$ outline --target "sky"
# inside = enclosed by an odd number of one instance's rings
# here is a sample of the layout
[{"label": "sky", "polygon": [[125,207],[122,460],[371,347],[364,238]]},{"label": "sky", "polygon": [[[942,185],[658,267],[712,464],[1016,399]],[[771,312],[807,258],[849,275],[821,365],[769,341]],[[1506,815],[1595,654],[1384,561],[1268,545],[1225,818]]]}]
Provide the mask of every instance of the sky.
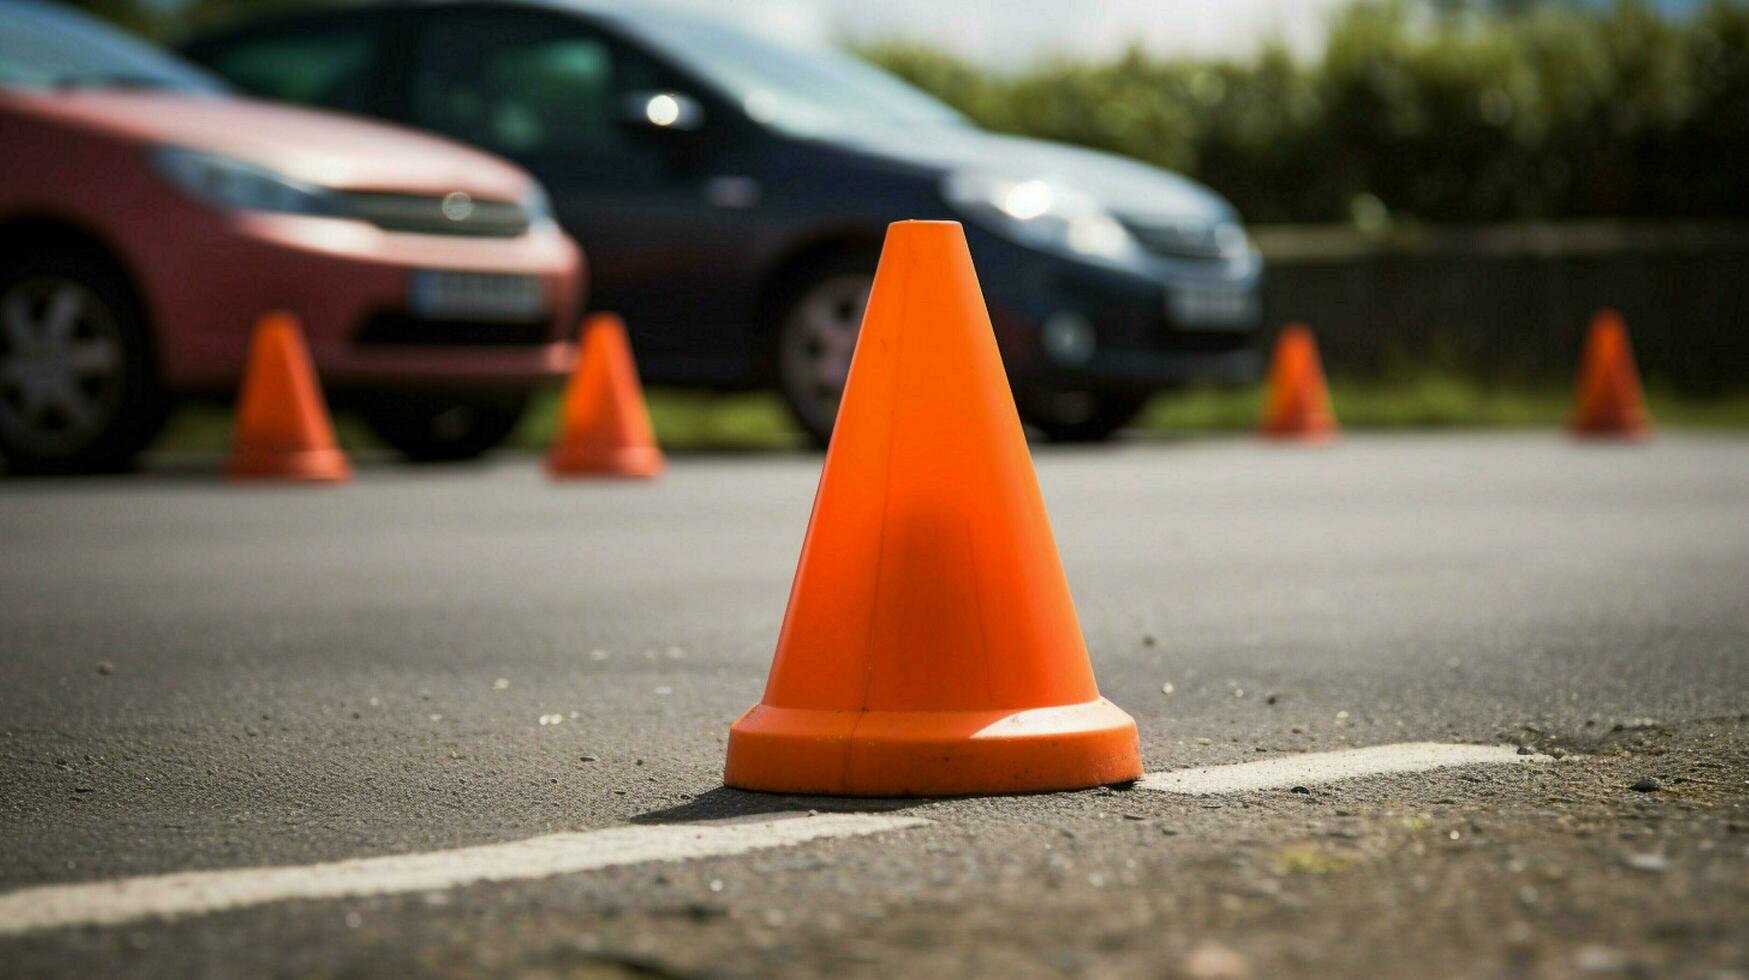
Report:
[{"label": "sky", "polygon": [[[994,68],[1020,68],[1050,55],[1104,56],[1120,53],[1134,43],[1156,54],[1246,58],[1275,38],[1303,57],[1321,52],[1329,14],[1355,0],[666,0],[670,3],[722,14],[732,11],[735,20],[794,37],[862,41],[906,39],[927,41]],[[1671,14],[1698,7],[1704,0],[1653,0],[1655,6]],[[1585,0],[1603,6],[1612,0]]]},{"label": "sky", "polygon": [[[856,40],[915,39],[937,44],[992,67],[1020,67],[1049,55],[1105,55],[1118,53],[1135,43],[1160,54],[1246,57],[1272,37],[1281,39],[1297,52],[1313,53],[1321,47],[1327,14],[1350,0],[1000,0],[766,0],[737,7],[735,19],[791,36]],[[678,0],[683,5],[707,11],[723,11],[720,0]]]}]

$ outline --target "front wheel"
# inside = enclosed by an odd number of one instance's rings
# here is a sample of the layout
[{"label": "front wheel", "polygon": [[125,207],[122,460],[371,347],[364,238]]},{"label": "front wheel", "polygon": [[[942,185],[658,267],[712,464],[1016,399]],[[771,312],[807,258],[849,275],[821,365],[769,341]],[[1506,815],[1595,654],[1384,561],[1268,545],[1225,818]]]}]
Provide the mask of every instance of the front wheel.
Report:
[{"label": "front wheel", "polygon": [[876,257],[852,254],[821,264],[800,280],[780,316],[776,346],[776,373],[779,389],[793,416],[813,441],[822,446],[829,441],[873,281]]},{"label": "front wheel", "polygon": [[1054,442],[1081,443],[1106,441],[1133,422],[1140,415],[1148,400],[1146,395],[1069,390],[1020,388],[1015,391],[1017,407],[1023,420]]},{"label": "front wheel", "polygon": [[529,396],[526,392],[456,393],[381,393],[361,400],[357,408],[367,425],[379,438],[413,462],[445,462],[475,459],[502,443],[513,433],[528,406]]},{"label": "front wheel", "polygon": [[18,251],[0,259],[0,454],[15,471],[98,471],[122,468],[159,431],[167,404],[158,384],[144,318],[123,277],[103,257],[79,248],[42,244],[32,251]]}]

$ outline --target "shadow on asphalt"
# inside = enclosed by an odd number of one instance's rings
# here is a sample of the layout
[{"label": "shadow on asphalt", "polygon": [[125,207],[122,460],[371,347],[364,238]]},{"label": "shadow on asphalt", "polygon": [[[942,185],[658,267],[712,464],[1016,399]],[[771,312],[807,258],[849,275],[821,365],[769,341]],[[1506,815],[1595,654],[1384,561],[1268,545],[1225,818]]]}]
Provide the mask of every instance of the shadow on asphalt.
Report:
[{"label": "shadow on asphalt", "polygon": [[[40,485],[51,481],[98,486],[120,482],[225,483],[226,456],[218,453],[159,453],[147,453],[128,467],[96,471],[40,472],[11,470],[0,459],[0,485]],[[357,473],[396,473],[404,475],[451,475],[489,472],[504,465],[542,467],[546,454],[532,450],[509,448],[475,460],[416,462],[407,460],[386,449],[348,450],[348,458]],[[816,447],[748,447],[743,446],[663,448],[664,455],[676,460],[823,459],[824,450]]]},{"label": "shadow on asphalt", "polygon": [[[76,472],[13,472],[0,463],[0,490],[36,488],[55,483],[58,489],[106,489],[120,484],[149,485],[280,486],[296,485],[296,481],[280,481],[270,480],[233,483],[226,478],[226,457],[221,455],[172,453],[146,455],[127,467],[107,470]],[[403,462],[395,455],[380,450],[348,455],[355,472],[417,472],[421,468]],[[454,464],[457,470],[472,468],[474,464]]]},{"label": "shadow on asphalt", "polygon": [[[13,472],[0,458],[0,487],[37,485],[54,480],[70,485],[104,486],[119,482],[178,484],[225,483],[225,454],[206,451],[158,451],[146,453],[125,468],[88,472]],[[477,460],[412,462],[389,450],[376,447],[346,450],[356,473],[451,474],[492,471],[494,464],[543,465],[545,452],[522,446],[503,448]],[[1131,448],[1180,447],[1234,436],[1229,432],[1187,432],[1131,431],[1107,443],[1075,444],[1051,443],[1029,432],[1028,444],[1035,457],[1084,457],[1105,455]],[[824,460],[825,448],[799,442],[789,446],[720,444],[662,447],[663,453],[674,460],[706,460],[807,459]]]},{"label": "shadow on asphalt", "polygon": [[849,813],[896,812],[934,802],[933,798],[850,798],[764,793],[720,787],[701,794],[685,804],[639,814],[629,820],[635,824],[662,824],[706,821],[812,811]]},{"label": "shadow on asphalt", "polygon": [[1038,796],[1059,797],[1078,794],[1105,795],[1127,793],[1136,787],[1135,781],[1076,790],[1011,793],[990,793],[913,797],[845,797],[768,793],[719,787],[698,795],[687,803],[639,814],[629,819],[632,824],[647,824],[709,821],[811,811],[837,813],[891,813],[948,800]]},{"label": "shadow on asphalt", "polygon": [[[71,484],[103,485],[122,480],[176,484],[224,482],[226,455],[217,451],[149,451],[124,468],[87,472],[14,472],[0,458],[0,487],[62,481]],[[376,447],[346,450],[356,472],[397,472],[403,474],[449,474],[490,471],[495,463],[542,465],[545,455],[542,450],[519,446],[502,448],[479,459],[460,461],[409,462],[392,451]],[[1075,444],[1051,443],[1029,432],[1028,444],[1034,456],[1057,457],[1097,456],[1138,447],[1179,447],[1231,436],[1231,432],[1188,432],[1130,431],[1107,443]],[[789,446],[720,444],[662,447],[665,456],[678,460],[824,459],[825,448],[799,442]]]}]

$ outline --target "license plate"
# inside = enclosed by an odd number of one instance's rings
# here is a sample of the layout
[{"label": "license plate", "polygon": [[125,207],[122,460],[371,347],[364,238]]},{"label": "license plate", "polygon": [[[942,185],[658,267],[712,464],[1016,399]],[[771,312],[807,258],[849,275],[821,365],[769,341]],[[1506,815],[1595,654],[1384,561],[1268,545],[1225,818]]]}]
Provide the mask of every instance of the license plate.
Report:
[{"label": "license plate", "polygon": [[1254,328],[1260,315],[1257,295],[1252,291],[1213,287],[1169,287],[1167,297],[1168,313],[1174,324],[1181,329],[1213,331],[1242,331]]},{"label": "license plate", "polygon": [[524,275],[436,270],[417,270],[412,275],[409,286],[408,307],[415,315],[435,318],[487,320],[527,320],[540,318],[546,310],[540,277]]}]

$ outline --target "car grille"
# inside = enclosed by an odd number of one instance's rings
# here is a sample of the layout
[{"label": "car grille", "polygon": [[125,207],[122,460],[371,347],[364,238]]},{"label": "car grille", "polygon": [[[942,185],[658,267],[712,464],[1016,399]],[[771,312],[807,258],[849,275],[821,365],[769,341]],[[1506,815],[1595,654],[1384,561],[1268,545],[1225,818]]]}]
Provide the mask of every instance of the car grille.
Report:
[{"label": "car grille", "polygon": [[371,317],[362,324],[355,335],[356,342],[365,346],[441,346],[446,347],[539,346],[554,340],[548,322],[490,322],[426,319],[395,313],[383,313]]},{"label": "car grille", "polygon": [[346,192],[343,199],[351,213],[386,230],[450,236],[508,238],[522,235],[529,227],[528,218],[521,205],[509,202],[472,199],[465,201],[465,211],[452,206],[448,215],[445,208],[447,197],[377,192]]},{"label": "car grille", "polygon": [[1199,221],[1170,221],[1150,220],[1123,216],[1120,221],[1142,247],[1155,254],[1192,259],[1217,259],[1223,257],[1215,226]]},{"label": "car grille", "polygon": [[1103,351],[1168,351],[1178,353],[1224,353],[1248,348],[1254,345],[1254,333],[1249,331],[1199,331],[1181,329],[1164,316],[1153,316],[1136,309],[1111,309],[1094,320],[1099,349]]}]

